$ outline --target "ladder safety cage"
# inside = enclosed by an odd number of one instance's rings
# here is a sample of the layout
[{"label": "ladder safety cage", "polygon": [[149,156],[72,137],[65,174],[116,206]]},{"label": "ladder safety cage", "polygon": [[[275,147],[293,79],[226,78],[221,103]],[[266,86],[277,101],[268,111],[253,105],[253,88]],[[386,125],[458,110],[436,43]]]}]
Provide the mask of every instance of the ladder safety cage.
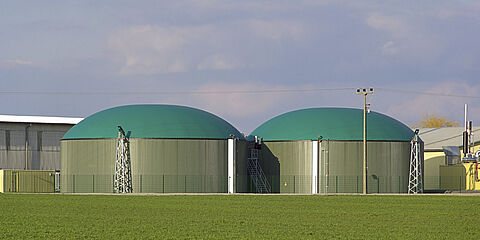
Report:
[{"label": "ladder safety cage", "polygon": [[247,170],[252,180],[256,190],[256,193],[271,193],[271,186],[266,177],[259,163],[259,151],[261,144],[261,139],[256,136],[255,137],[255,142],[254,147],[250,149],[250,154],[248,158],[247,165]]}]

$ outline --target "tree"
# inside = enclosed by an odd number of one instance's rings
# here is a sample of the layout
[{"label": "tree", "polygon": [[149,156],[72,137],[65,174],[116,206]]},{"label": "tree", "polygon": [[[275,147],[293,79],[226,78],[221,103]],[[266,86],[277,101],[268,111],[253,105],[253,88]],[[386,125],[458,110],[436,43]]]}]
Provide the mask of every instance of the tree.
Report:
[{"label": "tree", "polygon": [[448,127],[454,127],[459,126],[459,123],[442,116],[440,116],[433,114],[426,113],[425,115],[425,119],[419,121],[414,127],[417,128],[429,128]]}]

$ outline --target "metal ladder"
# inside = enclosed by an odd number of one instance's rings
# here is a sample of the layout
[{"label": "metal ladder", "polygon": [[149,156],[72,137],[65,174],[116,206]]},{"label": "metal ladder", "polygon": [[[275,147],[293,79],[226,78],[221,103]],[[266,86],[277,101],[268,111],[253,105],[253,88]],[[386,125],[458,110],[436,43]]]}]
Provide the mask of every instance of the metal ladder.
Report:
[{"label": "metal ladder", "polygon": [[258,161],[258,149],[252,148],[254,149],[250,149],[250,155],[247,162],[247,169],[248,173],[252,179],[255,186],[256,192],[257,193],[271,193],[271,187]]}]

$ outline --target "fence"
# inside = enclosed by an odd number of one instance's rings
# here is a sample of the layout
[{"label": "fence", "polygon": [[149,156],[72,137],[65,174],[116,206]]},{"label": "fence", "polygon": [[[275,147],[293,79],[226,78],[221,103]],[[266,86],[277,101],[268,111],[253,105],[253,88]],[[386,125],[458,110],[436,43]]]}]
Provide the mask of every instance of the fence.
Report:
[{"label": "fence", "polygon": [[[228,185],[226,176],[220,175],[161,175],[134,175],[132,179],[133,192],[138,193],[226,193]],[[114,192],[113,187],[114,175],[70,175],[68,176],[62,176],[61,192],[82,193],[110,193]],[[323,176],[317,178],[317,193],[362,193],[363,189],[363,180],[361,176],[349,176],[331,175],[327,177]],[[268,175],[267,178],[272,187],[272,193],[287,193],[312,194],[312,177],[308,175]],[[406,193],[408,189],[408,177],[404,176],[378,176],[372,175],[367,178],[367,189],[368,193]],[[255,192],[255,187],[251,178],[247,175],[236,175],[236,192],[241,193]]]},{"label": "fence", "polygon": [[[136,175],[132,177],[132,182],[133,192],[140,193],[219,193],[227,191],[227,184],[225,176],[207,175],[204,176],[200,175]],[[102,193],[113,193],[114,191],[113,187],[114,175],[70,175],[64,177],[62,181],[61,192],[82,193],[93,193],[97,192]]]},{"label": "fence", "polygon": [[55,171],[29,170],[0,170],[0,192],[9,192],[32,193],[51,193],[55,192]]},{"label": "fence", "polygon": [[[363,193],[363,180],[362,176],[328,175],[330,176],[319,176],[317,179],[317,186],[316,193]],[[269,176],[267,177],[272,184],[272,193],[294,193],[307,194],[312,193],[312,177],[308,175],[283,175],[281,176]],[[402,176],[367,176],[367,193],[406,193],[408,185],[408,177]]]},{"label": "fence", "polygon": [[480,190],[476,187],[477,183],[472,179],[471,181],[464,176],[428,176],[424,178],[424,189],[426,192],[447,191],[459,191],[457,192]]}]

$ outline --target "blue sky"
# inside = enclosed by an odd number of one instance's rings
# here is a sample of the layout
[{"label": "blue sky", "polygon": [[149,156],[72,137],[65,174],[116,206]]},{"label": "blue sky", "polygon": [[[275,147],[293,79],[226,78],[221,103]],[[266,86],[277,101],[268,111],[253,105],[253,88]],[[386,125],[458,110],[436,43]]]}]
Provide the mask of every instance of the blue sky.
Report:
[{"label": "blue sky", "polygon": [[[480,1],[318,1],[308,0],[286,1],[208,1],[2,1],[0,9],[0,100],[2,104],[0,114],[75,116],[85,117],[100,110],[124,104],[157,103],[186,105],[206,110],[221,116],[243,132],[249,133],[257,126],[272,117],[288,111],[309,107],[335,106],[362,108],[362,99],[351,90],[358,87],[373,87],[378,90],[369,98],[373,110],[392,116],[409,125],[414,124],[427,113],[442,115],[461,122],[463,118],[463,104],[468,103],[474,125],[480,125]],[[325,89],[347,88],[346,90],[287,93],[239,94],[230,91],[277,90],[290,89]],[[143,92],[200,92],[204,91],[227,92],[223,94],[139,94]],[[422,94],[418,92],[473,96],[464,98]],[[91,92],[132,92],[138,94],[78,94]],[[18,93],[13,92],[33,92],[46,94]]]}]

